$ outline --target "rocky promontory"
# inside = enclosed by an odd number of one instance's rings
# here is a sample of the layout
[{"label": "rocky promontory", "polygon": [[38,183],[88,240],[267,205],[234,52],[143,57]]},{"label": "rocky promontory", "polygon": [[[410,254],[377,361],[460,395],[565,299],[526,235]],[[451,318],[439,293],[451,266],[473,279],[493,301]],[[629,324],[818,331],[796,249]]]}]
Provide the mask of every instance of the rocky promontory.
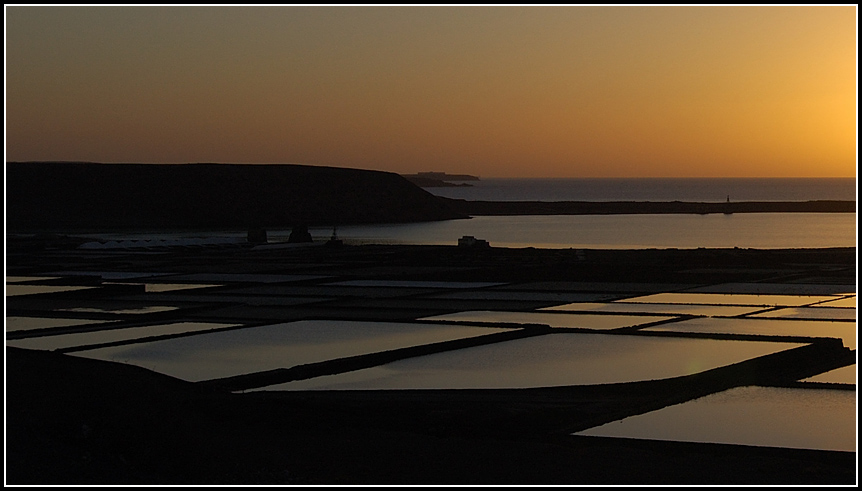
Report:
[{"label": "rocky promontory", "polygon": [[315,225],[340,225],[366,223],[400,223],[465,218],[464,214],[452,211],[444,202],[394,173],[356,169],[286,164],[272,165],[199,163],[193,164],[168,164],[52,162],[15,162],[6,164],[6,210],[7,228],[11,231],[41,230],[207,228],[291,227],[298,224]]},{"label": "rocky promontory", "polygon": [[448,174],[444,172],[420,172],[416,174],[404,174],[402,176],[412,183],[420,187],[472,187],[472,185],[462,181],[477,181],[480,179],[476,176],[461,174]]}]

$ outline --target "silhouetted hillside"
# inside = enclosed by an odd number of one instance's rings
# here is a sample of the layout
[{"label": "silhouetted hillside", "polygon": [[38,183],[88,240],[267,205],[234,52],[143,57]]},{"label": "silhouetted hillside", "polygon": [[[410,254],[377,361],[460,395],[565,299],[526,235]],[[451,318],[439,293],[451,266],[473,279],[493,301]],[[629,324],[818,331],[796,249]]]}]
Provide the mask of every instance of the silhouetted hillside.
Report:
[{"label": "silhouetted hillside", "polygon": [[440,200],[394,173],[354,169],[296,165],[184,164],[112,164],[57,162],[26,162],[6,164],[6,223],[9,231],[57,229],[65,230],[147,228],[220,228],[285,227],[297,224],[326,225],[431,221],[466,217],[451,210]]}]

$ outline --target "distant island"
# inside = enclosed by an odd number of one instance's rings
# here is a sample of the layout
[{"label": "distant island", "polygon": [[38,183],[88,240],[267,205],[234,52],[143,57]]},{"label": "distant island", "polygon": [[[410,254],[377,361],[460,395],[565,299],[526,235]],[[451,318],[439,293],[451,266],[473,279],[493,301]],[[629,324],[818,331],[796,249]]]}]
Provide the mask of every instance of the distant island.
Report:
[{"label": "distant island", "polygon": [[461,181],[477,181],[480,179],[476,176],[461,174],[448,174],[444,172],[418,172],[420,173],[401,175],[407,180],[420,187],[471,187],[472,185]]}]

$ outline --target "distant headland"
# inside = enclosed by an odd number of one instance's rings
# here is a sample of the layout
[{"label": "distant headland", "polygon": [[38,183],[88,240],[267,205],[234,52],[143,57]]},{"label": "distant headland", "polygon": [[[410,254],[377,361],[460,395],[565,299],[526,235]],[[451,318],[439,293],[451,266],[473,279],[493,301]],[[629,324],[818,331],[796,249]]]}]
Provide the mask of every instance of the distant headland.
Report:
[{"label": "distant headland", "polygon": [[216,228],[292,227],[296,225],[342,225],[368,223],[401,223],[443,220],[468,217],[450,209],[446,203],[395,173],[357,169],[289,164],[270,165],[206,163],[172,164],[49,162],[7,162],[6,167],[6,218],[9,231],[38,230]]},{"label": "distant headland", "polygon": [[485,215],[550,215],[759,213],[794,212],[823,213],[856,213],[856,201],[756,202],[698,203],[691,202],[473,201],[435,196],[422,187],[471,185],[452,183],[464,180],[479,180],[475,176],[428,172],[410,175],[358,169],[290,164],[169,164],[53,162],[8,162],[6,166],[6,225],[9,232],[43,231],[201,229],[257,229],[383,223],[404,223],[459,219]]},{"label": "distant headland", "polygon": [[464,174],[448,174],[444,172],[420,172],[416,174],[405,174],[401,176],[419,187],[471,187],[472,185],[462,181],[478,181],[480,177]]}]

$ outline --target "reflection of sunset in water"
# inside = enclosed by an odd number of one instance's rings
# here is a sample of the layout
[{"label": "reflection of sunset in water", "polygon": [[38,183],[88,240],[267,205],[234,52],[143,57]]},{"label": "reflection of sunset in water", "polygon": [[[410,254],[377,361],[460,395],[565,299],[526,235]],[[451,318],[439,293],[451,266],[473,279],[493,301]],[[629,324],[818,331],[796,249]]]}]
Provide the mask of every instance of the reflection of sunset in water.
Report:
[{"label": "reflection of sunset in water", "polygon": [[206,323],[193,322],[179,322],[177,323],[110,329],[77,333],[9,340],[5,341],[7,345],[24,348],[49,350],[138,339],[153,336],[157,336],[207,330],[234,326],[237,324]]},{"label": "reflection of sunset in water", "polygon": [[838,383],[849,384],[856,384],[857,378],[857,367],[856,363],[851,365],[825,372],[812,377],[807,378],[800,380],[803,382]]},{"label": "reflection of sunset in water", "polygon": [[469,311],[423,318],[427,320],[454,321],[495,322],[530,324],[545,324],[551,327],[597,329],[615,329],[671,319],[674,317],[655,316],[580,314],[533,312],[483,311]]},{"label": "reflection of sunset in water", "polygon": [[576,433],[578,435],[650,439],[831,450],[856,452],[855,418],[856,414],[856,391],[840,390],[795,389],[764,387],[740,387],[707,396],[699,399],[634,416]]},{"label": "reflection of sunset in water", "polygon": [[852,322],[795,320],[754,318],[750,319],[697,318],[643,329],[647,331],[682,332],[705,333],[765,335],[782,336],[830,337],[842,339],[845,347],[852,349],[856,349],[856,323]]},{"label": "reflection of sunset in water", "polygon": [[612,383],[659,379],[687,375],[800,346],[795,343],[756,342],[682,338],[598,334],[555,333],[407,359],[372,368],[267,387],[265,390],[413,389],[486,388],[519,388]]},{"label": "reflection of sunset in water", "polygon": [[189,381],[205,380],[324,361],[339,358],[444,341],[473,337],[511,330],[493,328],[462,326],[377,322],[309,320],[217,332],[138,344],[98,349],[71,353],[78,356],[129,363],[150,367],[156,371]]},{"label": "reflection of sunset in water", "polygon": [[697,304],[712,305],[743,305],[766,306],[793,306],[806,305],[827,300],[835,300],[835,296],[774,295],[732,294],[685,293],[661,293],[653,295],[625,299],[624,302],[665,303]]}]

